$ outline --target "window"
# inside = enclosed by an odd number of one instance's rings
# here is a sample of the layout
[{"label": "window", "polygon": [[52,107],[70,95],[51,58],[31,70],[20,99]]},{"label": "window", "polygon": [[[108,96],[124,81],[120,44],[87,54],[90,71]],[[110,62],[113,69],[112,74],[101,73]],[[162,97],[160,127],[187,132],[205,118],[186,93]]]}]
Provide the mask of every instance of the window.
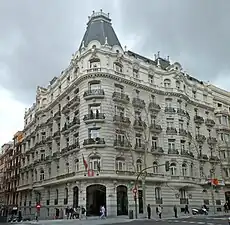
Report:
[{"label": "window", "polygon": [[115,106],[115,115],[122,117],[124,117],[125,111],[123,107],[119,106]]},{"label": "window", "polygon": [[64,204],[68,204],[68,188],[65,188],[64,193]]},{"label": "window", "polygon": [[184,123],[183,120],[179,120],[179,129],[183,130],[183,126],[184,128],[183,123]]},{"label": "window", "polygon": [[65,165],[66,169],[66,173],[69,173],[70,172],[69,163],[67,161]]},{"label": "window", "polygon": [[135,78],[139,78],[139,71],[137,69],[133,69],[133,77]]},{"label": "window", "polygon": [[197,95],[196,91],[193,91],[193,98],[196,99]]},{"label": "window", "polygon": [[176,163],[171,163],[170,166],[170,175],[172,176],[176,176],[177,174],[177,172]]},{"label": "window", "polygon": [[203,94],[203,101],[207,102],[207,95],[205,94]]},{"label": "window", "polygon": [[74,134],[73,139],[73,143],[78,145],[76,146],[79,146],[79,132],[78,132]]},{"label": "window", "polygon": [[186,149],[185,144],[185,140],[181,140],[180,145],[181,143],[181,151],[184,152],[185,152]]},{"label": "window", "polygon": [[125,139],[125,136],[123,132],[121,131],[118,132],[117,130],[116,135],[116,140],[120,143],[124,143]]},{"label": "window", "polygon": [[160,198],[161,200],[161,188],[160,187],[156,187],[155,190],[155,199],[159,200]]},{"label": "window", "polygon": [[90,60],[90,69],[97,68],[101,67],[100,66],[100,59],[96,58],[94,58]]},{"label": "window", "polygon": [[141,142],[142,136],[142,135],[138,133],[136,135],[136,147],[141,147],[142,146],[142,142],[141,144],[142,140]]},{"label": "window", "polygon": [[34,173],[34,177],[36,182],[38,178],[36,177],[38,177],[37,174],[38,176],[37,171],[35,168]]},{"label": "window", "polygon": [[49,165],[48,170],[48,175],[50,179],[51,176],[51,167]]},{"label": "window", "polygon": [[114,63],[114,67],[115,71],[122,73],[122,65],[119,63]]},{"label": "window", "polygon": [[148,75],[148,82],[151,84],[155,83],[154,82],[153,75]]},{"label": "window", "polygon": [[175,140],[170,140],[169,138],[168,142],[168,146],[169,150],[175,150]]},{"label": "window", "polygon": [[185,199],[186,199],[186,191],[184,189],[180,189],[180,198]]},{"label": "window", "polygon": [[75,162],[75,172],[78,172],[79,170],[79,159],[76,159]]},{"label": "window", "polygon": [[165,103],[167,108],[172,108],[172,99],[166,99]]},{"label": "window", "polygon": [[94,83],[89,83],[89,90],[93,91],[98,90],[102,89],[101,88],[101,83],[100,82],[96,82]]},{"label": "window", "polygon": [[221,124],[221,117],[219,117],[221,116],[217,117],[218,124]]},{"label": "window", "polygon": [[190,168],[190,176],[193,177],[194,177],[194,172],[193,169],[194,171],[194,167],[193,163],[191,163]]},{"label": "window", "polygon": [[156,123],[156,117],[155,116],[151,116],[150,120],[151,118],[151,121],[150,121],[152,125],[155,125]]},{"label": "window", "polygon": [[171,83],[170,79],[165,79],[164,82],[164,87],[166,88],[170,88],[171,87]]},{"label": "window", "polygon": [[179,81],[176,81],[176,88],[179,90],[181,86]]},{"label": "window", "polygon": [[58,205],[59,192],[57,188],[56,190],[55,197],[55,205]]},{"label": "window", "polygon": [[119,171],[125,171],[125,159],[121,157],[117,157],[116,160],[116,170]]},{"label": "window", "polygon": [[228,125],[228,121],[227,116],[222,116],[223,122],[223,124],[227,126]]},{"label": "window", "polygon": [[98,103],[98,105],[93,105],[89,106],[89,113],[92,114],[96,114],[101,112],[101,107]]},{"label": "window", "polygon": [[118,93],[122,93],[120,94],[124,93],[124,87],[123,86],[119,84],[115,84],[115,90],[114,91]]},{"label": "window", "polygon": [[158,173],[158,166],[157,162],[153,162],[153,173],[156,174]]},{"label": "window", "polygon": [[169,118],[168,117],[166,122],[167,124],[167,128],[173,128],[174,127],[174,123],[173,119]]},{"label": "window", "polygon": [[66,141],[66,147],[69,147],[69,138],[67,136]]},{"label": "window", "polygon": [[101,164],[101,160],[99,156],[94,156],[90,158],[89,163],[89,169],[96,171],[99,171],[100,169]]},{"label": "window", "polygon": [[40,181],[43,181],[45,178],[44,170],[42,168],[40,171]]},{"label": "window", "polygon": [[142,170],[142,162],[139,158],[136,162],[137,172],[141,172]]},{"label": "window", "polygon": [[100,137],[100,129],[98,128],[99,129],[95,128],[97,129],[89,129],[89,138],[95,139]]},{"label": "window", "polygon": [[156,137],[152,137],[152,149],[154,149],[152,150],[157,149],[157,138]]},{"label": "window", "polygon": [[204,177],[204,171],[203,167],[200,167],[200,177]]},{"label": "window", "polygon": [[45,160],[45,150],[41,150],[40,153],[40,158],[41,160]]},{"label": "window", "polygon": [[182,176],[187,176],[187,171],[188,173],[187,169],[187,166],[184,162],[182,165]]}]

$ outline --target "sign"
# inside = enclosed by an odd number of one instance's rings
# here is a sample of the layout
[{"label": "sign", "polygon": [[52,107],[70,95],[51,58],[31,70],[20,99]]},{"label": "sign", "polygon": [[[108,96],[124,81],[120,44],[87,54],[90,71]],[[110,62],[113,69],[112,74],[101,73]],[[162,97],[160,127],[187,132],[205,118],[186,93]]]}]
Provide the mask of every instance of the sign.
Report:
[{"label": "sign", "polygon": [[37,209],[40,209],[41,207],[40,203],[39,205],[38,203],[36,206]]}]

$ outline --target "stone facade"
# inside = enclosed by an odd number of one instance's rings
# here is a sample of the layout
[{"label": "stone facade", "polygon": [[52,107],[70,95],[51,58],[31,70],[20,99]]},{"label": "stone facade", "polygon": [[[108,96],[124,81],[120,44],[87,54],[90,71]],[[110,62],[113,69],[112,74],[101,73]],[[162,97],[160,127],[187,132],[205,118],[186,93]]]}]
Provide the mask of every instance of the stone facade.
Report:
[{"label": "stone facade", "polygon": [[[164,213],[172,213],[172,209],[175,204],[183,209],[186,204],[199,207],[203,204],[208,204],[211,210],[214,202],[216,211],[219,203],[223,205],[229,182],[228,146],[230,129],[229,124],[229,114],[230,110],[229,93],[214,86],[198,80],[183,72],[180,63],[170,63],[169,59],[162,59],[159,54],[153,59],[149,59],[127,50],[123,50],[118,41],[114,44],[110,36],[104,38],[103,42],[95,36],[82,41],[80,48],[73,56],[67,69],[51,81],[47,88],[41,87],[37,88],[36,102],[25,114],[24,138],[22,147],[21,174],[20,183],[17,190],[20,194],[18,201],[24,215],[32,215],[36,209],[36,203],[41,205],[40,214],[41,218],[54,218],[58,212],[61,218],[67,206],[83,205],[90,214],[98,213],[100,205],[105,204],[108,216],[127,214],[128,210],[134,209],[133,187],[138,173],[144,168],[150,167],[140,179],[138,189],[138,213],[142,214],[142,205],[151,204],[152,208],[160,204],[164,207]],[[87,30],[91,29],[91,22],[99,20],[107,26],[111,26],[110,20],[106,14],[100,12],[92,15],[89,19]],[[210,186],[210,179],[218,179],[218,185]],[[165,162],[169,162],[169,171],[165,170]],[[87,172],[84,163],[84,158],[87,163]]]}]

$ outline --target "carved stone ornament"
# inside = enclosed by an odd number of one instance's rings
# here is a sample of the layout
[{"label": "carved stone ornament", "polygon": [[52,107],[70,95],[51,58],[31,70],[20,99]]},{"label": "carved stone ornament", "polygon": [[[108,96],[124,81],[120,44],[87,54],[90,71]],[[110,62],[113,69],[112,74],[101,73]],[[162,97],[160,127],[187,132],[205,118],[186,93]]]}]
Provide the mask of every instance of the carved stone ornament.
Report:
[{"label": "carved stone ornament", "polygon": [[135,70],[139,70],[140,67],[138,63],[134,62],[136,63],[133,63],[133,69]]},{"label": "carved stone ornament", "polygon": [[154,75],[154,71],[152,67],[149,67],[148,72],[148,74],[153,76]]}]

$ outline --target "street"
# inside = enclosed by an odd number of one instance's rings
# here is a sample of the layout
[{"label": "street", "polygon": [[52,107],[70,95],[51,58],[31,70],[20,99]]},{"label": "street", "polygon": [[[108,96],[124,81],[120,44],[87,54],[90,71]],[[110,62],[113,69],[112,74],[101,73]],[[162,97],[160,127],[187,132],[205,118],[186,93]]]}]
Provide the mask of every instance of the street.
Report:
[{"label": "street", "polygon": [[223,215],[219,216],[217,215],[215,216],[192,216],[177,218],[162,218],[161,220],[157,218],[154,218],[150,220],[144,219],[131,220],[123,218],[110,218],[102,220],[98,219],[78,220],[42,220],[38,222],[29,222],[19,223],[22,224],[29,224],[48,225],[54,225],[52,224],[59,225],[73,225],[102,225],[100,224],[107,225],[111,224],[124,225],[150,225],[154,223],[160,225],[188,225],[192,224],[207,225],[228,225],[228,215]]}]

